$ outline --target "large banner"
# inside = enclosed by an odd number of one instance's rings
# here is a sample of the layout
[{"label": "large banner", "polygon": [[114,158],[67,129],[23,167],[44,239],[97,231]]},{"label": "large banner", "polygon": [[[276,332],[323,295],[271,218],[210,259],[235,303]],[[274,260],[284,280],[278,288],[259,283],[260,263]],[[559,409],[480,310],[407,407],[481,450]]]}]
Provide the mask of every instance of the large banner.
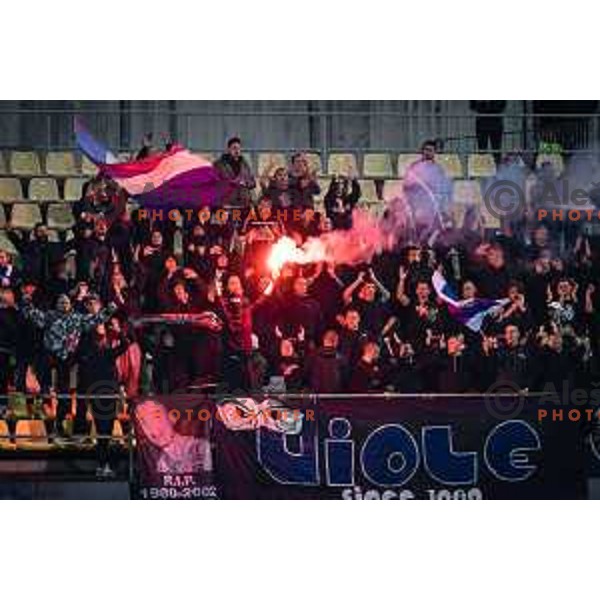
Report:
[{"label": "large banner", "polygon": [[541,399],[520,397],[502,399],[501,406],[482,397],[364,398],[341,400],[322,400],[312,405],[299,407],[303,415],[301,432],[292,434],[280,433],[263,428],[253,431],[232,431],[219,422],[215,424],[215,469],[221,497],[228,498],[350,499],[531,499],[584,498],[586,494],[583,456],[585,411],[579,407],[579,417],[568,407],[557,408]]},{"label": "large banner", "polygon": [[214,404],[203,399],[175,395],[143,398],[135,403],[133,415],[137,446],[137,479],[133,496],[143,499],[216,499],[218,495],[214,480],[213,458],[210,441],[210,431]]}]

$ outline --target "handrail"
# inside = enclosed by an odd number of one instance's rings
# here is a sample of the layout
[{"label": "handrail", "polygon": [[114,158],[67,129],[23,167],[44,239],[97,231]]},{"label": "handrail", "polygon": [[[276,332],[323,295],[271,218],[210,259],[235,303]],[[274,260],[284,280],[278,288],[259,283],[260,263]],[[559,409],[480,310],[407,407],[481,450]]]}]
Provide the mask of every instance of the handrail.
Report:
[{"label": "handrail", "polygon": [[[219,393],[208,392],[163,393],[148,393],[127,400],[134,402],[140,398],[163,397],[171,396],[182,400],[204,398],[208,400],[213,400],[237,398],[283,399],[281,398],[295,399],[330,400],[349,399],[353,400],[370,398],[377,399],[421,399],[444,398],[484,399],[489,391],[457,393],[441,393],[437,392],[425,393],[384,392],[368,393],[325,393],[303,392],[269,392],[261,391],[247,392],[240,390],[239,392]],[[84,399],[120,399],[124,397],[118,394],[108,395],[98,395],[81,393],[80,395],[58,394],[51,397],[63,400],[70,400],[78,397]],[[493,392],[493,397],[529,397],[536,398],[557,395],[553,392],[537,392],[523,391],[519,392],[515,390],[515,393],[499,393]],[[41,394],[18,394],[22,397],[34,399],[42,397]],[[15,396],[8,394],[0,395],[0,401],[7,400]]]},{"label": "handrail", "polygon": [[[468,119],[480,117],[501,117],[513,119],[526,118],[584,118],[599,117],[600,113],[546,113],[524,112],[480,113],[470,110],[464,113],[442,112],[415,112],[396,110],[339,110],[331,109],[301,110],[297,109],[291,110],[274,109],[262,110],[243,109],[237,110],[180,110],[133,108],[128,108],[125,113],[132,115],[170,116],[185,117],[229,117],[260,116],[264,117],[279,116],[309,116],[328,117],[337,116],[404,117],[413,119],[430,118],[455,118]],[[55,108],[22,108],[6,109],[0,108],[0,115],[30,114],[41,115],[81,115],[120,116],[124,112],[118,109],[95,109],[85,108],[77,109]]]}]

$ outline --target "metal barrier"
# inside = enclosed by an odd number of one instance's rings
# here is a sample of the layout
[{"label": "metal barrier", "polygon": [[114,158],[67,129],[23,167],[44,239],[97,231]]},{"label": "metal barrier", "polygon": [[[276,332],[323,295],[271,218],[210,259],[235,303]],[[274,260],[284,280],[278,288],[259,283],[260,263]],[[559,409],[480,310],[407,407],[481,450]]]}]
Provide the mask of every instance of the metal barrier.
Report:
[{"label": "metal barrier", "polygon": [[[486,392],[474,393],[435,393],[413,394],[389,392],[366,394],[325,394],[303,393],[252,393],[240,394],[203,394],[201,399],[216,402],[224,399],[241,398],[252,398],[258,401],[269,399],[287,400],[289,409],[300,408],[295,402],[302,401],[302,408],[318,407],[318,403],[338,400],[363,402],[367,403],[372,400],[405,401],[415,403],[424,400],[430,401],[438,399],[443,400],[454,399],[465,402],[471,401],[485,403],[488,410],[487,402],[491,398]],[[133,426],[127,432],[126,438],[127,444],[127,479],[130,489],[134,489],[138,482],[138,476],[136,468],[136,438]],[[494,401],[498,399],[518,399],[519,403],[555,395],[547,392],[500,393],[493,393]],[[26,435],[0,435],[0,442],[8,439],[13,440],[25,440],[36,439]],[[173,396],[173,400],[198,400],[198,394],[189,394],[181,393]],[[72,436],[68,439],[75,444],[90,436]],[[0,449],[0,461],[7,456],[15,456],[12,450],[5,453]],[[117,399],[118,395],[102,395],[93,398],[104,398]],[[100,435],[95,438],[113,440],[113,436]],[[0,401],[6,401],[9,397],[5,395],[0,397]],[[155,397],[152,393],[142,398],[149,399]],[[69,395],[60,395],[61,399],[71,398]],[[211,431],[213,426],[211,414]],[[496,416],[491,411],[489,415]],[[593,427],[597,426],[596,419]],[[122,469],[125,464],[121,463]]]},{"label": "metal barrier", "polygon": [[[130,102],[122,101],[118,109],[97,110],[84,107],[80,109],[36,108],[0,109],[0,121],[16,121],[31,140],[20,139],[16,144],[0,142],[0,148],[18,147],[51,150],[69,150],[76,146],[71,132],[73,115],[81,115],[115,150],[128,151],[138,146],[140,138],[133,130],[164,132],[171,138],[193,149],[208,152],[221,152],[227,135],[238,133],[244,138],[246,148],[251,152],[288,152],[291,147],[319,153],[325,164],[330,153],[354,151],[412,153],[425,138],[438,139],[446,152],[464,154],[478,152],[476,122],[478,118],[502,118],[504,126],[502,151],[520,150],[533,153],[538,152],[541,143],[559,144],[566,152],[582,152],[594,147],[600,139],[600,114],[561,114],[524,112],[506,112],[500,115],[481,115],[466,110],[463,114],[441,110],[424,111],[416,101],[404,111],[380,109],[375,106],[372,110],[332,110],[322,107],[328,103],[314,102],[315,106],[307,110],[242,110],[221,109],[207,110],[147,109],[131,107]],[[270,139],[285,139],[284,143],[273,143]]]}]

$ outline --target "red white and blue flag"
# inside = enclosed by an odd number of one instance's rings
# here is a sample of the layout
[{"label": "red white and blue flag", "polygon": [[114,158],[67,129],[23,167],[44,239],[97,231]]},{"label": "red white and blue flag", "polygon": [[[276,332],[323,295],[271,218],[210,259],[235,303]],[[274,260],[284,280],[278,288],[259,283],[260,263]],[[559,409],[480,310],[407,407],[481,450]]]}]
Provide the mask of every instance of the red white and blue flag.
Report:
[{"label": "red white and blue flag", "polygon": [[144,207],[167,208],[195,208],[223,203],[236,187],[235,183],[223,179],[208,159],[193,153],[181,146],[175,145],[169,150],[151,155],[143,159],[117,163],[113,154],[102,144],[96,140],[78,119],[75,119],[75,133],[78,145],[83,153],[98,166],[100,174],[107,176],[127,191],[129,195]]},{"label": "red white and blue flag", "polygon": [[502,299],[472,298],[474,299],[459,299],[455,289],[450,286],[450,285],[438,270],[432,275],[432,283],[438,297],[446,303],[449,312],[452,317],[473,331],[478,332],[481,330],[485,317],[493,314],[510,301],[506,298]]}]

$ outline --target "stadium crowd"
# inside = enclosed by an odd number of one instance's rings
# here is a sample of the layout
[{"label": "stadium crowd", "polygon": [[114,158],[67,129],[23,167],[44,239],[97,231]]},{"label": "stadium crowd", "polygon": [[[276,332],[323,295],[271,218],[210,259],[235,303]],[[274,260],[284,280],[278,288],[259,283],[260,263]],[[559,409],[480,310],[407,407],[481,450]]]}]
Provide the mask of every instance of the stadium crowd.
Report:
[{"label": "stadium crowd", "polygon": [[[455,228],[449,220],[431,243],[400,237],[395,248],[375,256],[369,264],[286,264],[275,279],[266,264],[271,246],[284,234],[299,242],[329,230],[350,228],[361,190],[356,177],[334,177],[324,200],[324,211],[308,219],[282,220],[274,210],[262,220],[156,220],[142,210],[126,211],[126,193],[105,178],[91,178],[73,209],[76,222],[71,239],[50,240],[46,226],[38,224],[30,234],[9,230],[10,238],[19,253],[19,260],[0,250],[0,395],[15,390],[54,399],[46,404],[57,435],[62,435],[65,416],[74,419],[74,433],[85,432],[88,395],[93,415],[116,416],[117,404],[100,405],[93,395],[119,392],[132,399],[142,392],[167,393],[202,389],[232,392],[262,391],[327,393],[484,391],[499,380],[519,389],[540,390],[590,379],[597,372],[599,280],[594,239],[580,228],[566,236],[553,225],[527,221],[527,215],[505,222],[499,232],[484,231],[476,208],[467,211],[463,225]],[[238,193],[228,203],[247,211],[254,202],[260,209],[289,208],[312,209],[320,186],[304,154],[295,154],[288,170],[280,167],[255,178],[236,137],[214,167],[238,185]],[[481,331],[473,331],[454,319],[432,289],[431,277],[439,268],[464,298],[510,298],[507,304],[484,321]],[[97,419],[98,433],[109,433],[113,420]],[[422,160],[435,162],[435,152],[429,144]],[[63,397],[75,388],[78,393],[76,403]],[[139,156],[146,156],[154,150],[145,146]],[[559,252],[559,236],[567,240]]]}]

